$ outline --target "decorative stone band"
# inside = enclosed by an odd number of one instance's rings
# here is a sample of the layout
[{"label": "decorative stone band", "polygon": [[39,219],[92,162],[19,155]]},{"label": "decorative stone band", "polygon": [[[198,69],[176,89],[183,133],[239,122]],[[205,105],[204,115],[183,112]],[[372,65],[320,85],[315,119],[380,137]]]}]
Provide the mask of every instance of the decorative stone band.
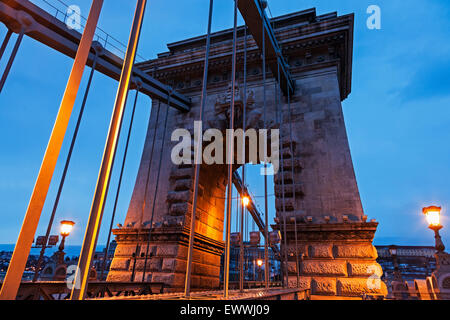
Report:
[{"label": "decorative stone band", "polygon": [[[187,246],[189,242],[189,230],[185,227],[160,227],[158,228],[153,228],[150,241],[150,245],[156,245],[160,243],[166,243],[170,242],[185,245]],[[113,233],[116,237],[116,241],[119,243],[127,242],[136,243],[144,243],[148,242],[150,228],[143,229],[123,228],[121,229],[114,229]],[[195,248],[200,250],[218,255],[222,254],[224,250],[224,243],[222,242],[213,240],[205,236],[196,233],[195,238]]]},{"label": "decorative stone band", "polygon": [[[377,222],[359,222],[337,223],[331,223],[327,224],[323,223],[315,223],[314,220],[310,223],[304,221],[308,221],[306,216],[299,216],[297,224],[298,241],[325,241],[340,240],[373,241],[378,224]],[[295,234],[295,224],[288,219],[286,229],[288,233],[288,240],[293,241]],[[282,231],[283,224],[272,225],[273,229]],[[317,221],[321,221],[320,217],[315,217]]]}]

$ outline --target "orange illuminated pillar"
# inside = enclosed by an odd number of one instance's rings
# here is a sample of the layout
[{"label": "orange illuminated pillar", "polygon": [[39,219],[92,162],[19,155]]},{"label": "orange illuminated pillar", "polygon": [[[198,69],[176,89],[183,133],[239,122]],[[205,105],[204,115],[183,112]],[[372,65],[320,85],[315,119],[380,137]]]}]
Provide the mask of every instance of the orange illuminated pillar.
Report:
[{"label": "orange illuminated pillar", "polygon": [[15,300],[33,241],[53,175],[70,118],[88,58],[99,17],[103,4],[103,0],[93,0],[89,15],[79,46],[59,110],[33,191],[16,245],[0,294],[0,300]]}]

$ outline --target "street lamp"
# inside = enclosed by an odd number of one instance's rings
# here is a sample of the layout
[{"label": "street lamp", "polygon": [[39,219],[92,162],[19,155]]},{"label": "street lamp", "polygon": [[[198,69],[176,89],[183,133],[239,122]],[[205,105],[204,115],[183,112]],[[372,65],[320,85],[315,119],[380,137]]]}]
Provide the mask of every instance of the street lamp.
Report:
[{"label": "street lamp", "polygon": [[243,293],[244,291],[244,257],[245,253],[244,244],[244,217],[246,213],[246,209],[248,206],[250,202],[250,200],[248,196],[242,195],[242,201],[241,220],[240,241],[240,250],[239,267],[240,265],[239,272],[239,284],[240,292]]},{"label": "street lamp", "polygon": [[297,282],[297,287],[301,286],[300,285],[299,265],[299,258],[298,246],[297,227],[297,217],[295,216],[293,217],[291,217],[291,222],[294,222],[295,241],[295,248],[296,264]]},{"label": "street lamp", "polygon": [[445,248],[440,235],[438,231],[444,227],[440,224],[440,219],[441,207],[434,206],[430,206],[430,207],[423,208],[423,213],[425,214],[427,221],[429,225],[428,227],[435,232],[435,247],[438,252],[444,252]]},{"label": "street lamp", "polygon": [[263,261],[262,259],[258,259],[257,262],[258,267],[262,267],[264,262]]},{"label": "street lamp", "polygon": [[69,236],[75,224],[74,222],[65,220],[66,221],[61,221],[60,229],[60,233],[62,237],[62,239],[58,249],[60,249],[55,253],[55,257],[58,265],[60,265],[64,264],[64,258],[65,252],[64,254],[65,240],[67,236]]},{"label": "street lamp", "polygon": [[242,200],[244,207],[248,207],[248,206],[250,203],[250,198],[246,196],[245,195],[242,199]]},{"label": "street lamp", "polygon": [[65,241],[66,237],[70,235],[71,231],[72,231],[75,224],[75,222],[66,220],[61,222],[60,233],[62,237],[62,240],[59,247],[59,251],[63,251],[64,249]]},{"label": "street lamp", "polygon": [[393,259],[394,269],[394,280],[398,281],[402,281],[401,273],[399,271],[399,267],[397,259],[397,255],[398,251],[396,246],[395,245],[391,245],[389,248],[389,252]]},{"label": "street lamp", "polygon": [[260,281],[261,277],[262,266],[264,265],[264,261],[262,259],[258,259],[256,260],[256,264],[258,267],[258,271],[257,269],[258,276],[256,277],[258,277],[257,281]]}]

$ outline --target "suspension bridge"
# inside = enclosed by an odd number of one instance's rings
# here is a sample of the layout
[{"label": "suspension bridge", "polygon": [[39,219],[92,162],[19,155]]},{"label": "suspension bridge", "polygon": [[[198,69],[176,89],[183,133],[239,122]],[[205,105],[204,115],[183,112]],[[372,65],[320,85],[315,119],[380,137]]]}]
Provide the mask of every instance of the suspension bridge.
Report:
[{"label": "suspension bridge", "polygon": [[[68,28],[61,1],[44,0],[42,7],[27,0],[6,0],[0,2],[0,19],[8,30],[0,50],[1,60],[14,33],[17,38],[0,81],[0,94],[5,88],[23,37],[27,36],[75,60],[12,258],[0,294],[0,299],[14,299],[18,297],[50,298],[57,293],[74,300],[119,296],[126,299],[309,299],[311,293],[316,296],[358,297],[364,294],[384,295],[386,287],[371,287],[367,284],[368,270],[380,271],[372,242],[378,223],[364,215],[357,186],[340,103],[351,93],[354,15],[339,16],[335,13],[317,15],[314,8],[270,19],[266,15],[267,2],[259,0],[234,0],[234,28],[212,33],[214,1],[209,2],[208,29],[206,35],[167,45],[169,52],[158,55],[157,59],[145,61],[137,53],[147,0],[138,0],[128,43],[124,45],[97,26],[104,0],[94,0],[81,32]],[[39,265],[33,284],[20,284],[61,148],[86,65],[92,69],[58,190],[46,236],[47,243],[58,206],[90,88],[93,72],[99,72],[118,81],[117,94],[81,253],[71,291],[39,282]],[[171,161],[170,133],[180,127],[192,132],[194,121],[200,121],[205,129],[215,129],[221,132],[231,129],[280,130],[279,171],[274,174],[276,218],[272,226],[269,221],[268,174],[264,175],[264,210],[259,210],[246,183],[245,163],[214,165],[184,163],[177,165]],[[113,229],[137,100],[140,93],[150,97],[152,105],[148,131],[134,190],[125,222]],[[244,260],[246,215],[253,220],[264,240],[264,280],[262,289],[245,289]],[[112,191],[115,203],[108,231],[108,242],[100,274],[107,273],[106,283],[89,280],[107,197]],[[129,90],[136,90],[133,112],[128,129],[125,152],[119,159],[116,154]],[[230,290],[230,253],[232,246],[239,247],[239,290]],[[248,205],[241,204],[237,233],[231,233],[233,184],[241,198],[249,199]],[[281,263],[281,287],[272,286],[277,282],[270,274],[269,249]],[[113,235],[118,244],[109,270],[104,270],[110,240]],[[117,165],[120,169],[120,179],[114,191],[111,185],[111,173]],[[236,159],[236,151],[232,142],[223,151],[229,159]],[[194,159],[202,157],[202,148],[192,148]],[[243,135],[243,155],[247,154],[250,148]],[[239,13],[245,21],[245,26],[237,26]],[[261,161],[266,170],[269,162]]]}]

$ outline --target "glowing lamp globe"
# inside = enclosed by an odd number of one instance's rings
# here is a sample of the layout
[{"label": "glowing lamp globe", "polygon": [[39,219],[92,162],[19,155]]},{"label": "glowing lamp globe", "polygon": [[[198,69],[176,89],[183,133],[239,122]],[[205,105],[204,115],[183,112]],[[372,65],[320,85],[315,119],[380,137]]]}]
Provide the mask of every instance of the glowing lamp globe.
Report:
[{"label": "glowing lamp globe", "polygon": [[262,259],[258,259],[257,262],[258,267],[262,267],[263,265],[263,260]]},{"label": "glowing lamp globe", "polygon": [[242,201],[244,206],[247,207],[248,207],[249,203],[250,205],[250,201],[249,197],[245,196],[246,197],[243,197]]},{"label": "glowing lamp globe", "polygon": [[442,228],[440,221],[440,219],[441,207],[434,206],[430,206],[430,207],[423,208],[423,212],[425,215],[430,229],[441,228]]},{"label": "glowing lamp globe", "polygon": [[396,256],[397,254],[397,247],[393,245],[389,247],[389,252],[391,256]]},{"label": "glowing lamp globe", "polygon": [[67,237],[71,232],[72,231],[75,224],[74,222],[70,221],[62,221],[61,223],[60,232],[63,237]]}]

